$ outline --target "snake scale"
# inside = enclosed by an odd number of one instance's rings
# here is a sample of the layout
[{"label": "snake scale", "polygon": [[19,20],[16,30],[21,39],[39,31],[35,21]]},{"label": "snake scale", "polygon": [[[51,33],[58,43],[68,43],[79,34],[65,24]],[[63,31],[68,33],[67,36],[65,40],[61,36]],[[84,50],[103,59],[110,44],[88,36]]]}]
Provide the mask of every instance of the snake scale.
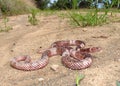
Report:
[{"label": "snake scale", "polygon": [[[32,61],[31,62],[31,57],[27,55],[26,55],[15,57],[14,58],[10,60],[10,65],[15,68],[21,70],[29,71],[36,70],[43,68],[48,64],[49,60],[49,58],[56,55],[60,55],[62,56],[61,61],[65,66],[71,69],[76,70],[84,69],[88,67],[92,64],[92,57],[90,53],[92,53],[97,52],[101,50],[101,48],[99,47],[83,48],[85,47],[85,43],[83,41],[79,40],[60,40],[62,41],[57,41],[52,44],[51,44],[50,48],[49,48],[46,50],[42,52],[42,56],[38,60]],[[77,47],[75,48],[71,47],[73,46]]]}]

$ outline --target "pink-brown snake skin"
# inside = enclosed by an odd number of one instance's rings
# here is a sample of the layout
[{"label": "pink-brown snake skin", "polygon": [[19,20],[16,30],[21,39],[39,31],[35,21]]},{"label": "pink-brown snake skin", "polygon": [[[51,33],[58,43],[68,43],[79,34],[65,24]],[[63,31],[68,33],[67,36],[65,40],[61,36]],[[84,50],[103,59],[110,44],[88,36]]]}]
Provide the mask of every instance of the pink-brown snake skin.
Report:
[{"label": "pink-brown snake skin", "polygon": [[[36,70],[43,68],[47,65],[49,61],[49,57],[51,57],[57,55],[61,55],[62,57],[61,62],[62,60],[63,65],[64,65],[69,68],[74,70],[78,70],[83,69],[89,67],[92,63],[92,56],[89,54],[92,53],[97,52],[101,50],[101,48],[99,47],[83,48],[85,47],[85,43],[83,41],[77,40],[60,40],[62,41],[57,41],[52,44],[51,47],[43,52],[42,53],[41,59],[40,57],[39,59],[35,61],[31,61],[31,58],[28,56],[27,55],[15,57],[10,61],[10,65],[15,68],[21,70],[29,71]],[[72,48],[72,46],[76,46],[76,49]]]}]

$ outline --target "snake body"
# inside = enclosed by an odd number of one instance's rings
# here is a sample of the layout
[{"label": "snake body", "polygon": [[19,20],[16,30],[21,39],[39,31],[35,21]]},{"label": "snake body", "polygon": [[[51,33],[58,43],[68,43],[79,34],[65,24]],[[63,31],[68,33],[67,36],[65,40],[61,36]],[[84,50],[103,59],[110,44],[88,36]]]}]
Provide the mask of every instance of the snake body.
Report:
[{"label": "snake body", "polygon": [[[43,68],[47,65],[49,61],[49,57],[51,57],[57,55],[61,55],[62,57],[61,62],[62,60],[63,65],[64,65],[69,68],[72,69],[76,70],[81,69],[83,69],[89,67],[92,63],[92,57],[89,53],[97,52],[101,50],[101,48],[97,47],[88,48],[84,48],[85,44],[83,41],[77,40],[63,40],[61,41],[57,41],[52,44],[49,49],[45,50],[42,54],[41,58],[39,58],[39,59],[35,61],[31,61],[31,58],[27,55],[15,57],[12,60],[11,58],[10,65],[13,67],[20,70],[24,70],[28,71],[37,70]],[[75,49],[70,46],[76,46],[76,49]]]}]

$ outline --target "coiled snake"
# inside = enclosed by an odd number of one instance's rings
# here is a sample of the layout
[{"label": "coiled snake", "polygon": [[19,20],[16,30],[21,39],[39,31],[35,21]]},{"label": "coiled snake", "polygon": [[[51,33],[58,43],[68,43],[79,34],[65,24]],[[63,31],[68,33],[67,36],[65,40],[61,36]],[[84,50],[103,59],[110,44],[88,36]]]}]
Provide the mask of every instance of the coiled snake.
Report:
[{"label": "coiled snake", "polygon": [[[42,54],[41,58],[39,58],[39,59],[35,61],[31,61],[31,60],[30,56],[27,55],[15,57],[14,58],[10,60],[10,65],[15,68],[20,70],[24,70],[28,71],[40,69],[44,67],[48,64],[49,60],[49,56],[50,57],[57,55],[61,55],[62,57],[61,62],[67,67],[71,69],[77,70],[79,69],[83,69],[89,67],[92,63],[92,55],[91,57],[90,53],[97,52],[101,50],[101,48],[99,47],[84,48],[85,44],[83,41],[77,40],[64,40],[60,41],[57,41],[52,44],[49,49],[45,50]],[[75,49],[70,46],[76,46],[76,49]]]}]

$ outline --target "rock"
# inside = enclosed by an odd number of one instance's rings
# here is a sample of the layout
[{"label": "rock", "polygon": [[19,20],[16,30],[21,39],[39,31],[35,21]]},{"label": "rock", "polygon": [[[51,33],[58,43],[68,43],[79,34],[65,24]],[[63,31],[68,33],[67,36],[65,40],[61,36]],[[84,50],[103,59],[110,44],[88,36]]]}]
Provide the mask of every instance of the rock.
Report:
[{"label": "rock", "polygon": [[45,78],[39,78],[38,81],[40,81],[40,82],[45,80],[43,79]]},{"label": "rock", "polygon": [[81,31],[86,32],[88,30],[85,28]]},{"label": "rock", "polygon": [[14,50],[9,50],[12,52],[14,52]]},{"label": "rock", "polygon": [[56,64],[52,65],[51,64],[50,68],[55,71],[57,71],[59,67],[59,65],[54,65]]}]

